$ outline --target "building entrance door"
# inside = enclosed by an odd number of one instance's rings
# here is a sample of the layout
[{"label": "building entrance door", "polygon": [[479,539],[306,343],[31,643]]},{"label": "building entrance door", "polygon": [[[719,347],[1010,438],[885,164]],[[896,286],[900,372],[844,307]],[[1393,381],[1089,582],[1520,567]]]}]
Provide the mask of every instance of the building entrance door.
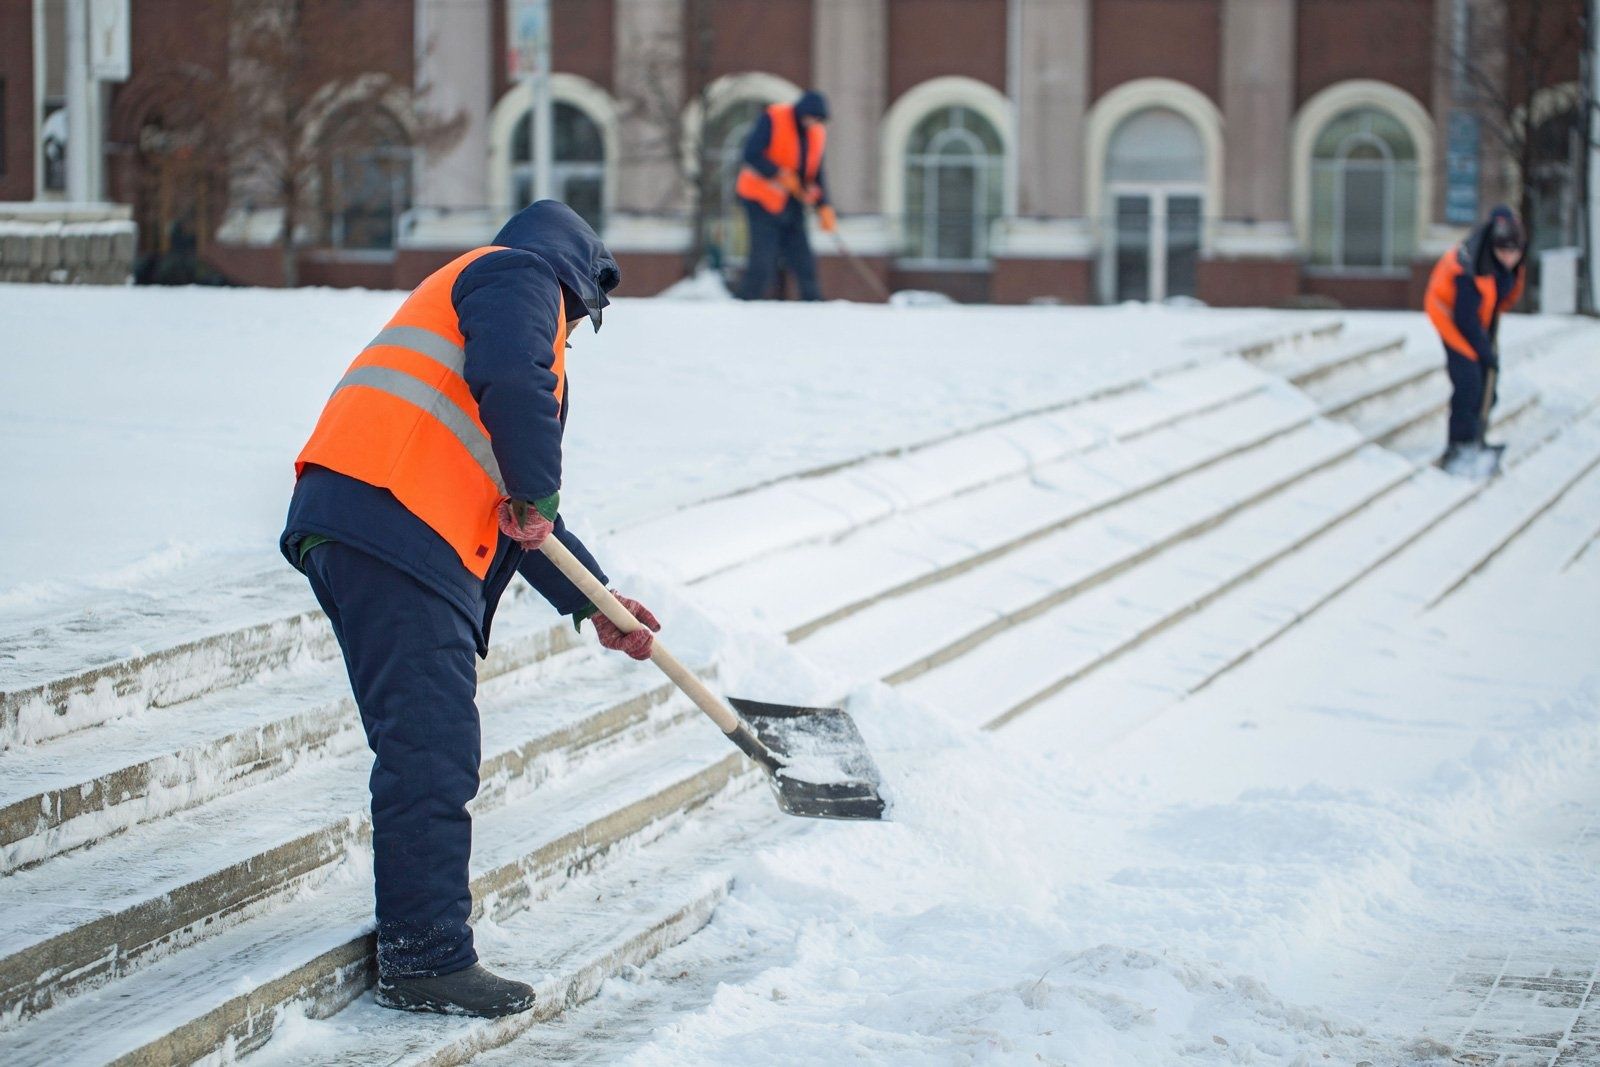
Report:
[{"label": "building entrance door", "polygon": [[1113,187],[1111,191],[1114,208],[1114,242],[1112,272],[1112,294],[1114,301],[1162,301],[1172,296],[1195,296],[1201,239],[1202,197],[1196,189]]}]

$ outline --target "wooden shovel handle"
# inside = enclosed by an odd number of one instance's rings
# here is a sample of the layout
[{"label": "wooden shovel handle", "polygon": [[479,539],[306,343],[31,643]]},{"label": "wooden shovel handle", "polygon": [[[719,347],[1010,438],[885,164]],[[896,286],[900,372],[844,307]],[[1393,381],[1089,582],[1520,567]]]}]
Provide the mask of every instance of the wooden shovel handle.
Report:
[{"label": "wooden shovel handle", "polygon": [[[555,536],[550,535],[541,543],[540,550],[606,617],[626,634],[645,628],[628,610]],[[742,720],[669,651],[657,635],[653,641],[650,659],[682,691],[726,734],[734,735],[744,725]]]}]

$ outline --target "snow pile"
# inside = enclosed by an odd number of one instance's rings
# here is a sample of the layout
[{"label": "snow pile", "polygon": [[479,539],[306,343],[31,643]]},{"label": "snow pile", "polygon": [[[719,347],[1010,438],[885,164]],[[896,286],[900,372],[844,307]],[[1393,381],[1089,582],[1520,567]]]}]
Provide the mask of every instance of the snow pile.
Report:
[{"label": "snow pile", "polygon": [[[1600,919],[1591,860],[1547,818],[1552,807],[1580,827],[1600,818],[1600,667],[1571,634],[1593,625],[1600,567],[1563,577],[1523,575],[1469,590],[1425,624],[1374,621],[1395,613],[1381,598],[1312,622],[1200,696],[1098,750],[1083,749],[1074,721],[1026,716],[1000,734],[975,733],[881,685],[857,689],[848,704],[886,774],[891,823],[806,825],[750,860],[708,929],[633,975],[613,981],[544,1039],[557,1044],[582,1031],[607,1061],[635,1065],[769,1063],[1385,1063],[1446,1061],[1460,1049],[1456,1021],[1391,995],[1424,962],[1450,971],[1475,947],[1600,955]],[[723,645],[720,658],[729,691],[815,702],[827,699],[827,677],[748,634]],[[485,1061],[517,1063],[517,1045]]]},{"label": "snow pile", "polygon": [[735,299],[720,271],[711,268],[703,267],[692,276],[676,282],[658,294],[656,299],[683,301],[729,301]]}]

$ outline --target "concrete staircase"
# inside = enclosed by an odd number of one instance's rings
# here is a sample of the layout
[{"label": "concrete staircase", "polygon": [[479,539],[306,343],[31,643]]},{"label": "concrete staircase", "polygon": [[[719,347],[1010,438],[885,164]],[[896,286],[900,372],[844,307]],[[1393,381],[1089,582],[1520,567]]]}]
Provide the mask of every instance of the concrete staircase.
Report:
[{"label": "concrete staircase", "polygon": [[[372,1005],[366,751],[331,635],[286,567],[175,625],[184,590],[116,605],[69,644],[51,619],[0,641],[0,656],[26,665],[0,697],[0,896],[11,919],[0,936],[0,1058],[9,1063],[179,1063],[245,1057],[262,1062],[364,1062],[461,1063],[593,994],[603,979],[694,933],[728,889],[735,856],[802,825],[778,817],[747,762],[651,671],[594,650],[528,595],[511,599],[496,622],[496,651],[480,668],[485,784],[475,804],[474,901],[484,957],[509,972],[540,977],[539,1011],[497,1022],[401,1018]],[[1497,426],[1510,443],[1507,476],[1483,487],[1432,470],[1448,388],[1435,355],[1408,353],[1398,337],[1347,335],[1338,320],[1300,320],[1201,351],[1163,372],[983,428],[712,500],[612,536],[607,550],[660,561],[707,614],[765,625],[847,690],[879,679],[993,729],[1027,714],[1091,714],[1087,742],[1133,728],[1235,666],[1426,538],[1452,536],[1451,570],[1415,596],[1420,610],[1453,592],[1569,496],[1593,493],[1600,442],[1592,395],[1549,405],[1516,377],[1503,388]],[[1600,385],[1556,335],[1522,356],[1581,389]],[[295,1016],[338,1019],[315,1045],[268,1039]],[[169,640],[134,658],[98,654],[144,632]],[[1589,529],[1564,540],[1576,560]],[[200,572],[190,588],[209,588],[221,575]],[[53,643],[79,650],[68,670]]]}]

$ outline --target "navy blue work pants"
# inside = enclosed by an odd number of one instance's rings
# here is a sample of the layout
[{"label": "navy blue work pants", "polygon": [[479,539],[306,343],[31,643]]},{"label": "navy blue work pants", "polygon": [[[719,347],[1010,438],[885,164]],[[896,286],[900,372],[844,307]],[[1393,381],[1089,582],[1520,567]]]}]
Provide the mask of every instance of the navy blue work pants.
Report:
[{"label": "navy blue work pants", "polygon": [[480,727],[476,704],[476,644],[472,624],[456,606],[401,571],[348,545],[331,541],[310,549],[303,566],[340,644],[367,738],[375,757],[370,780],[379,969],[386,978],[449,974],[477,962],[469,919],[472,901],[469,885],[471,822],[466,806],[479,787]]},{"label": "navy blue work pants", "polygon": [[[1448,439],[1450,443],[1481,443],[1485,430],[1485,389],[1498,387],[1488,384],[1488,368],[1479,360],[1467,359],[1446,345],[1447,369],[1453,388],[1450,409]],[[1488,402],[1491,407],[1496,397],[1491,395]]]},{"label": "navy blue work pants", "polygon": [[791,197],[782,213],[774,215],[754,201],[740,198],[748,219],[749,255],[737,296],[746,301],[766,298],[772,289],[780,260],[795,275],[802,299],[812,301],[821,299],[814,256],[810,246],[803,206]]}]

